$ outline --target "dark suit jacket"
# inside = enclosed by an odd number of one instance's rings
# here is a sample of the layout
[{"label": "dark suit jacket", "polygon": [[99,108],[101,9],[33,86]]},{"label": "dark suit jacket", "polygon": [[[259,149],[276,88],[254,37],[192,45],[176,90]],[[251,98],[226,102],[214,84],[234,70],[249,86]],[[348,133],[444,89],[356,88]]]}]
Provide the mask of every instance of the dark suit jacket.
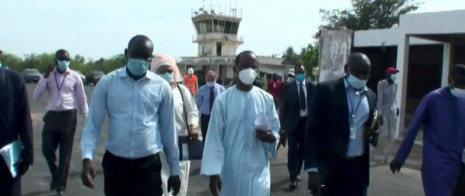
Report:
[{"label": "dark suit jacket", "polygon": [[0,87],[1,91],[0,96],[0,148],[20,138],[24,147],[21,156],[25,162],[32,164],[33,160],[32,130],[31,117],[25,84],[21,75],[16,72],[5,69],[0,69]]},{"label": "dark suit jacket", "polygon": [[[279,109],[280,113],[280,123],[284,130],[288,133],[292,133],[296,131],[300,118],[301,120],[300,113],[299,90],[296,81],[289,83],[284,86],[281,101],[281,105]],[[309,105],[310,105],[313,94],[315,87],[313,83],[306,80],[305,84],[307,92],[307,107],[308,115],[310,115],[310,109]]]},{"label": "dark suit jacket", "polygon": [[[321,171],[322,164],[330,162],[336,162],[345,160],[346,156],[350,133],[348,104],[347,99],[346,90],[343,78],[337,80],[320,83],[316,88],[314,98],[310,106],[310,113],[309,118],[307,118],[305,154],[305,169],[312,168],[319,168]],[[376,95],[369,89],[367,94],[370,110],[369,118],[364,126],[369,129],[373,120],[374,111],[376,106]],[[369,142],[367,137],[365,144],[365,152],[364,156],[365,162],[367,182],[368,184],[369,160]],[[320,175],[324,179],[324,174],[320,171]]]}]

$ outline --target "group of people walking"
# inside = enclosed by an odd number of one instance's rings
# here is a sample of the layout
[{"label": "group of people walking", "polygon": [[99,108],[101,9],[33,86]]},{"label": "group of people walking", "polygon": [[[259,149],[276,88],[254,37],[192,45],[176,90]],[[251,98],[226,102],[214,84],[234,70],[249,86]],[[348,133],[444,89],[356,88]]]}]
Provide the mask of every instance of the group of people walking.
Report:
[{"label": "group of people walking", "polygon": [[[282,83],[275,75],[268,85],[271,94],[253,85],[258,73],[259,64],[253,51],[245,51],[238,54],[233,68],[235,85],[227,90],[216,82],[217,74],[212,69],[206,73],[206,85],[197,87],[192,70],[183,78],[173,58],[167,54],[152,55],[154,48],[152,41],[144,35],[137,35],[131,39],[124,53],[128,60],[127,65],[104,76],[95,87],[89,107],[81,78],[70,67],[70,54],[65,50],[57,50],[55,66],[49,66],[33,93],[33,99],[40,99],[46,92],[49,96],[42,134],[42,150],[51,174],[50,190],[55,191],[57,195],[65,195],[78,114],[77,105],[85,121],[81,137],[82,163],[81,180],[86,187],[94,188],[96,175],[94,156],[101,133],[102,124],[107,116],[109,125],[102,164],[104,180],[104,194],[110,196],[187,195],[190,162],[180,158],[179,136],[187,136],[191,142],[202,142],[204,146],[200,174],[209,177],[209,187],[212,195],[235,196],[270,196],[270,160],[276,157],[279,144],[288,139],[288,167],[291,191],[298,189],[302,170],[308,172],[308,188],[313,195],[333,196],[346,195],[361,196],[366,195],[369,184],[370,146],[377,147],[380,134],[389,138],[383,153],[394,174],[400,170],[412,147],[414,139],[421,127],[424,126],[424,163],[422,169],[422,176],[426,196],[446,195],[464,195],[465,179],[462,155],[465,144],[465,110],[461,109],[465,107],[465,65],[456,65],[450,71],[450,86],[429,93],[421,102],[399,151],[394,155],[392,147],[399,135],[396,127],[399,109],[395,101],[397,89],[396,78],[398,71],[393,67],[386,69],[386,79],[379,82],[376,94],[366,86],[371,70],[371,63],[367,56],[361,53],[351,54],[345,66],[345,76],[335,80],[316,84],[308,80],[304,66],[297,65],[289,73],[288,82]],[[33,163],[32,124],[25,84],[20,75],[14,71],[0,68],[0,108],[0,149],[18,140],[23,146],[14,166],[20,175],[12,176],[7,165],[0,161],[0,189],[4,195],[20,195],[20,178]],[[181,84],[181,80],[190,81],[187,86]]]}]

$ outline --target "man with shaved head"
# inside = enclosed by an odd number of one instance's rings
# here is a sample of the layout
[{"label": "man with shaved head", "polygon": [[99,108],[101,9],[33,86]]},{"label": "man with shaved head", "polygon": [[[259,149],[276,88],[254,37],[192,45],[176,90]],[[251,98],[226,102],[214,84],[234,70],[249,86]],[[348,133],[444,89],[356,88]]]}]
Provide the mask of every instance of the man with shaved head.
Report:
[{"label": "man with shaved head", "polygon": [[[67,182],[76,129],[77,120],[76,109],[76,105],[79,105],[84,118],[87,116],[88,110],[87,100],[82,79],[78,74],[69,68],[71,60],[69,53],[63,49],[59,49],[55,55],[55,65],[49,65],[45,73],[39,82],[33,94],[34,99],[40,99],[48,92],[49,98],[47,108],[47,112],[43,118],[44,124],[42,135],[42,151],[51,172],[51,176],[50,191],[56,190],[57,195],[63,195],[67,186]],[[59,156],[57,159],[56,152],[59,147]]]},{"label": "man with shaved head", "polygon": [[197,107],[198,107],[201,114],[201,125],[202,137],[204,137],[204,141],[205,143],[205,138],[207,134],[208,126],[210,120],[210,116],[215,98],[220,94],[224,92],[225,90],[224,86],[221,85],[216,82],[217,78],[217,73],[213,70],[209,70],[206,75],[205,80],[206,80],[206,84],[202,86],[199,90],[196,100]]},{"label": "man with shaved head", "polygon": [[93,92],[89,115],[84,125],[81,142],[83,165],[81,176],[83,184],[90,188],[94,188],[95,168],[92,160],[99,138],[103,121],[108,114],[109,127],[105,153],[102,164],[104,176],[104,191],[107,196],[133,195],[142,196],[159,196],[163,195],[161,176],[161,163],[159,153],[163,150],[170,168],[170,176],[167,183],[169,192],[173,189],[173,195],[177,195],[180,189],[179,164],[179,150],[177,146],[178,137],[175,127],[175,120],[173,98],[170,85],[164,79],[152,72],[148,71],[152,59],[153,43],[149,38],[143,35],[137,35],[131,39],[125,52],[128,61],[126,66],[110,73],[101,79]]},{"label": "man with shaved head", "polygon": [[288,149],[288,168],[290,176],[290,183],[289,187],[291,191],[297,188],[297,182],[300,181],[300,174],[302,170],[304,155],[305,134],[306,120],[308,116],[308,104],[311,99],[315,85],[306,79],[306,73],[303,65],[296,65],[292,71],[295,71],[295,76],[296,80],[286,84],[283,89],[282,105],[279,111],[281,124],[287,135],[289,148]]},{"label": "man with shaved head", "polygon": [[305,167],[309,175],[308,185],[313,195],[334,196],[344,195],[351,196],[366,196],[369,179],[369,145],[370,141],[375,141],[377,136],[376,132],[371,129],[371,125],[374,118],[374,112],[376,104],[376,95],[369,89],[365,86],[370,75],[371,63],[367,56],[361,53],[355,53],[350,55],[347,63],[345,66],[346,75],[338,80],[323,82],[317,85],[314,97],[309,109],[310,114],[307,119],[307,123],[305,141]]},{"label": "man with shaved head", "polygon": [[237,55],[234,68],[234,77],[237,84],[230,88],[216,98],[211,115],[211,120],[209,126],[205,144],[201,169],[201,174],[210,177],[210,189],[214,196],[270,196],[270,163],[269,159],[276,157],[277,146],[279,139],[278,131],[279,129],[279,123],[278,116],[273,103],[273,99],[271,95],[257,87],[253,86],[253,82],[257,76],[258,62],[254,53],[250,51],[245,51]]}]

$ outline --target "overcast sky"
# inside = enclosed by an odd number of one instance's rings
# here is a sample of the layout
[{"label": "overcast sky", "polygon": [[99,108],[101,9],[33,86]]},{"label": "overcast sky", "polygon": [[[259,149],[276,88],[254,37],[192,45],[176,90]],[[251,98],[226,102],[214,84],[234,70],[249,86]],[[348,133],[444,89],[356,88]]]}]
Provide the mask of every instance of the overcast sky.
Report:
[{"label": "overcast sky", "polygon": [[[176,57],[183,56],[196,56],[198,47],[191,41],[195,32],[191,19],[191,10],[201,8],[203,0],[172,0],[168,1],[152,0],[134,0],[130,1],[114,0],[0,0],[0,48],[7,52],[15,54],[22,57],[26,54],[35,53],[54,52],[61,47],[68,50],[72,56],[78,54],[95,59],[102,57],[110,57],[116,54],[122,53],[131,37],[137,34],[144,34],[150,37],[155,45],[155,53],[166,52]],[[237,0],[237,7],[242,10],[242,22],[239,29],[239,35],[244,37],[244,44],[240,47],[239,51],[250,49],[261,55],[281,54],[288,46],[292,46],[298,51],[307,44],[315,41],[312,37],[317,30],[321,17],[319,9],[350,8],[350,0],[252,0]],[[418,12],[426,12],[465,9],[465,0],[424,0]],[[209,6],[211,1],[217,11],[219,6],[223,10],[231,4],[235,6],[236,0],[206,0],[205,4]]]}]

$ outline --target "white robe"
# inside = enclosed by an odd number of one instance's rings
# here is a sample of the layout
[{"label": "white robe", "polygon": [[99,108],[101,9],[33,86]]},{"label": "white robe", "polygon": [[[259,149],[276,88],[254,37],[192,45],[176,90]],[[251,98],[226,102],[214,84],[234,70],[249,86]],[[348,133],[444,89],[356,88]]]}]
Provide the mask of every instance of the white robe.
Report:
[{"label": "white robe", "polygon": [[[276,158],[276,150],[279,139],[278,131],[280,126],[278,116],[274,105],[273,96],[255,86],[250,92],[239,91],[234,85],[224,93],[220,94],[215,100],[207,133],[201,169],[201,175],[211,176],[212,175],[220,175],[222,182],[221,196],[270,196],[270,169],[269,158]],[[255,135],[255,127],[254,122],[257,116],[264,113],[272,125],[272,130],[277,139],[275,143],[265,143],[258,140]]]}]

